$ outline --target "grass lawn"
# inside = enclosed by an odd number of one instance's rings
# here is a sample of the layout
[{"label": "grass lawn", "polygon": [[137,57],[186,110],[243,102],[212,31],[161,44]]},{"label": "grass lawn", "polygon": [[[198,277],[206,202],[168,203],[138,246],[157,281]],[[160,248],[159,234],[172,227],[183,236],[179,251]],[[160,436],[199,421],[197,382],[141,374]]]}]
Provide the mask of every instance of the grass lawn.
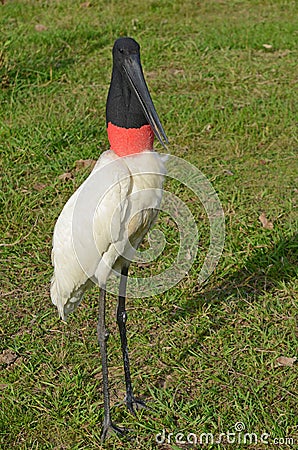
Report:
[{"label": "grass lawn", "polygon": [[[195,448],[255,448],[297,448],[298,443],[297,310],[297,172],[297,109],[298,99],[297,72],[298,2],[285,0],[135,1],[6,0],[0,4],[0,57],[1,239],[1,294],[0,311],[1,349],[1,449],[185,449],[198,438]],[[102,446],[100,440],[103,405],[99,351],[96,335],[98,289],[93,289],[67,324],[60,321],[49,297],[51,240],[55,221],[65,202],[90,172],[90,168],[76,167],[78,160],[96,159],[108,146],[105,128],[105,105],[111,72],[111,50],[114,40],[121,35],[133,36],[141,45],[143,68],[156,107],[170,141],[169,152],[186,160],[203,172],[217,192],[225,213],[226,235],[224,251],[215,272],[202,286],[197,281],[209,244],[209,222],[199,200],[177,183],[168,181],[166,188],[176,193],[195,215],[200,241],[198,255],[187,276],[177,285],[158,297],[128,299],[128,334],[134,390],[150,406],[133,417],[127,412],[123,400],[125,393],[119,337],[115,321],[116,298],[109,295],[109,360],[113,419],[130,429],[129,440],[112,437]],[[157,227],[164,232],[167,242],[164,252],[152,265],[134,266],[131,274],[149,277],[171,265],[179,243],[179,236],[171,218],[161,213]],[[244,432],[250,433],[250,440],[244,442]]]}]

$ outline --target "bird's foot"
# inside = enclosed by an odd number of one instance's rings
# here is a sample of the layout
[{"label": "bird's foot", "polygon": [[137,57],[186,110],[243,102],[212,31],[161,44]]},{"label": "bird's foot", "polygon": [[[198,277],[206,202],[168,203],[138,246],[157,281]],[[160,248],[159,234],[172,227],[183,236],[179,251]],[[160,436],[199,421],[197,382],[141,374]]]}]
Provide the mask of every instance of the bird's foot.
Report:
[{"label": "bird's foot", "polygon": [[125,428],[119,427],[114,424],[111,422],[110,422],[106,424],[104,422],[102,431],[101,440],[102,442],[108,437],[111,435],[119,435],[124,436],[129,431]]},{"label": "bird's foot", "polygon": [[139,399],[137,399],[133,396],[126,398],[126,403],[128,410],[132,413],[130,414],[136,415],[136,411],[137,411],[143,408],[147,408],[147,407],[146,403]]}]

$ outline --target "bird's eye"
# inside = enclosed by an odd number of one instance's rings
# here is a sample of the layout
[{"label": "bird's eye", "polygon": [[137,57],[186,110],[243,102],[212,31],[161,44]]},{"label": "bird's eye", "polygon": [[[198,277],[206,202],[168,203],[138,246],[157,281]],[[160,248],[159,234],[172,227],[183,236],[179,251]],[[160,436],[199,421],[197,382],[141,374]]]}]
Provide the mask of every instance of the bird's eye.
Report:
[{"label": "bird's eye", "polygon": [[119,52],[123,54],[124,53],[124,49],[123,48],[119,48]]}]

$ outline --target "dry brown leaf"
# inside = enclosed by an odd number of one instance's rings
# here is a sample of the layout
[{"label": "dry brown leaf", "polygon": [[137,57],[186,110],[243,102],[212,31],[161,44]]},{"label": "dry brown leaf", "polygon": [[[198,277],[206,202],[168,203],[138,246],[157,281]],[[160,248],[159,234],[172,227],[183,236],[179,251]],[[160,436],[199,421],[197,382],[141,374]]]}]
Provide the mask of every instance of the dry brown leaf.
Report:
[{"label": "dry brown leaf", "polygon": [[5,349],[0,356],[0,364],[3,364],[10,365],[14,363],[18,357],[16,353],[9,349]]},{"label": "dry brown leaf", "polygon": [[276,359],[277,365],[278,366],[284,366],[293,367],[293,366],[297,359],[297,357],[289,357],[281,356]]},{"label": "dry brown leaf", "polygon": [[38,190],[36,191],[40,191],[43,190],[46,186],[46,184],[40,183],[38,182],[33,185],[33,189]]},{"label": "dry brown leaf", "polygon": [[227,169],[224,169],[223,171],[226,175],[233,176],[234,174],[231,170]]},{"label": "dry brown leaf", "polygon": [[84,2],[80,4],[80,7],[83,8],[87,8],[91,6],[91,2],[86,1],[88,2]]},{"label": "dry brown leaf", "polygon": [[91,159],[87,159],[85,160],[81,159],[76,161],[75,162],[75,167],[73,171],[71,172],[66,172],[60,175],[59,174],[59,179],[63,180],[64,181],[68,181],[74,178],[74,174],[79,171],[83,169],[89,168],[93,169],[96,163],[96,160]]},{"label": "dry brown leaf", "polygon": [[35,30],[39,32],[42,32],[47,30],[48,29],[45,25],[41,24],[36,24],[35,26]]},{"label": "dry brown leaf", "polygon": [[288,49],[286,49],[286,50],[278,52],[278,57],[283,57],[287,56],[292,52]]},{"label": "dry brown leaf", "polygon": [[73,174],[71,172],[67,172],[65,173],[64,173],[58,176],[60,177],[57,177],[63,181],[67,181],[73,179]]},{"label": "dry brown leaf", "polygon": [[259,219],[265,229],[269,229],[272,230],[273,228],[273,222],[269,221],[266,217],[265,213],[263,212],[259,217]]},{"label": "dry brown leaf", "polygon": [[87,160],[80,159],[75,162],[75,170],[78,171],[82,169],[89,168],[87,167],[93,168],[95,166],[96,162],[96,160],[90,159],[85,159]]}]

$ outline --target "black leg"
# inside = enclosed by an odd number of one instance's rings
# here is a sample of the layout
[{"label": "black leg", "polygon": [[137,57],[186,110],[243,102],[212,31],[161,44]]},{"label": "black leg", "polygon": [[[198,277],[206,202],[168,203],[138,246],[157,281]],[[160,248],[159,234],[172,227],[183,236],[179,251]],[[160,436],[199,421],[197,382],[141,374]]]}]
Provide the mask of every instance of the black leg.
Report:
[{"label": "black leg", "polygon": [[98,324],[97,328],[98,340],[100,347],[102,366],[103,387],[104,403],[104,414],[103,429],[101,439],[103,442],[109,432],[113,431],[117,433],[122,433],[126,431],[118,427],[113,424],[111,420],[110,409],[110,401],[108,381],[107,349],[108,333],[105,323],[106,296],[106,292],[104,288],[102,288],[100,293],[99,308],[99,317]]},{"label": "black leg", "polygon": [[127,279],[128,271],[128,267],[123,267],[121,273],[120,285],[119,292],[117,314],[117,321],[119,329],[120,334],[124,368],[126,387],[126,403],[127,407],[131,413],[135,415],[135,411],[134,407],[144,407],[145,403],[141,401],[134,398],[133,393],[131,380],[129,359],[128,352],[126,330],[126,322],[127,316],[125,308],[126,292]]}]

